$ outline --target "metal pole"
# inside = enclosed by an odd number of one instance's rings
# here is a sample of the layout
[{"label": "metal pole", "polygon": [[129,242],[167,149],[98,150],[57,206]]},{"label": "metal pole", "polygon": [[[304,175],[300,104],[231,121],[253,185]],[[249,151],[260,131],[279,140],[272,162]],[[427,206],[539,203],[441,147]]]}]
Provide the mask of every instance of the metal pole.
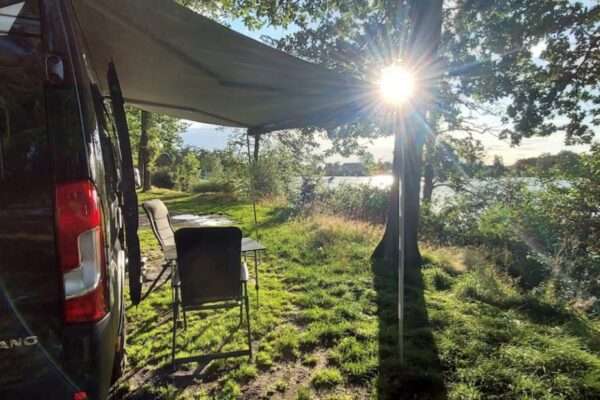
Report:
[{"label": "metal pole", "polygon": [[[256,240],[260,240],[258,225],[256,203],[255,173],[257,173],[257,161],[258,153],[255,152],[255,159],[252,158],[250,148],[250,128],[246,134],[248,160],[250,172],[250,193],[252,202],[253,218],[253,226]],[[255,249],[254,254],[255,278],[255,284],[257,307],[259,310],[259,289],[258,266],[257,252]],[[254,140],[258,140],[256,135]]]},{"label": "metal pole", "polygon": [[[399,191],[399,208],[397,211],[399,215],[398,251],[397,253],[398,257],[397,263],[398,265],[398,333],[399,355],[400,364],[404,366],[404,325],[405,303],[404,287],[405,285],[405,216],[406,160],[406,141],[400,136],[398,139],[401,145],[400,152],[400,173],[398,177],[399,181],[398,189]],[[401,135],[399,128],[400,124],[397,122],[396,135]],[[407,133],[404,132],[404,139]]]}]

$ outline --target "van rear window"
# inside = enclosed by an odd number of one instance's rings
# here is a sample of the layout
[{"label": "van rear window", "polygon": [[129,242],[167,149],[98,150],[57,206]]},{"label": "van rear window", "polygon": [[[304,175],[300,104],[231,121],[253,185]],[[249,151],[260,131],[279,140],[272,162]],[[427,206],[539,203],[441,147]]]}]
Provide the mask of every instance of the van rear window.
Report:
[{"label": "van rear window", "polygon": [[0,36],[6,36],[7,34],[18,35],[41,35],[40,26],[39,0],[0,0]]},{"label": "van rear window", "polygon": [[50,162],[47,130],[44,85],[44,55],[40,36],[32,33],[31,29],[37,10],[37,1],[28,0],[19,2],[0,0],[0,28],[8,30],[0,34],[0,193],[0,199],[11,193],[16,194],[27,192],[28,188],[48,179]]}]

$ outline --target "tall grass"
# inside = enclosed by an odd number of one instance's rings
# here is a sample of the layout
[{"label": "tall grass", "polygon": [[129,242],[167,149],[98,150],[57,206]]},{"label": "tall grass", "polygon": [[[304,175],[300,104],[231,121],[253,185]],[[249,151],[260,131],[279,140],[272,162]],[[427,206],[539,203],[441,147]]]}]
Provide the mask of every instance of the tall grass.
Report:
[{"label": "tall grass", "polygon": [[376,224],[383,224],[386,218],[387,208],[389,201],[389,190],[385,189],[381,189],[367,185],[350,185],[345,184],[332,188],[323,188],[318,185],[303,185],[301,192],[297,195],[297,200],[293,202],[294,206],[298,212],[315,212],[340,216],[350,219],[363,221]]}]

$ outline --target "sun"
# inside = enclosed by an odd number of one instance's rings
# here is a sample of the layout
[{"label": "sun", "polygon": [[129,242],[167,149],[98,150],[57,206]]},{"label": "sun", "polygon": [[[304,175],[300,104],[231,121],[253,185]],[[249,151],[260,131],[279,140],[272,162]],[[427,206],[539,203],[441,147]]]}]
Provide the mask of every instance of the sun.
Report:
[{"label": "sun", "polygon": [[380,79],[378,83],[381,96],[386,103],[397,106],[403,105],[413,97],[416,85],[416,80],[414,75],[408,68],[395,64],[382,69]]}]

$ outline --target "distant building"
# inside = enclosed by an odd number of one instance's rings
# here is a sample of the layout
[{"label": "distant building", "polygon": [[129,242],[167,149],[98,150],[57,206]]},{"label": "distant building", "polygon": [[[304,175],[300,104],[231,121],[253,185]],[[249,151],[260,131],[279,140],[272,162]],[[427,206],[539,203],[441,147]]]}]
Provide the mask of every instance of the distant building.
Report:
[{"label": "distant building", "polygon": [[331,163],[326,165],[325,172],[327,176],[367,176],[368,172],[367,168],[360,162],[348,162],[346,163]]}]

